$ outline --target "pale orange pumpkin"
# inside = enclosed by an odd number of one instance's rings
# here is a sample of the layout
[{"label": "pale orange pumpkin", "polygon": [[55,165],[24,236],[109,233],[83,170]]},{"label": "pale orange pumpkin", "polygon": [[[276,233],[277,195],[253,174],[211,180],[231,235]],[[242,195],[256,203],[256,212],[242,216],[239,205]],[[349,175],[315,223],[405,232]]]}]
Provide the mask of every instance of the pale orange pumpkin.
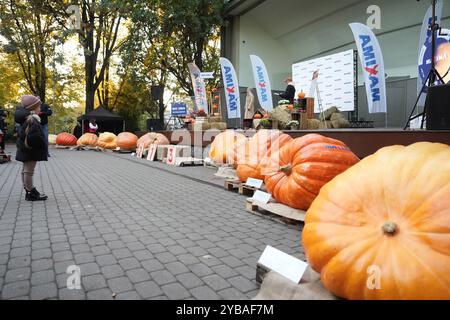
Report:
[{"label": "pale orange pumpkin", "polygon": [[76,146],[77,144],[77,139],[74,135],[67,133],[64,132],[64,133],[59,134],[56,139],[56,144],[60,146]]},{"label": "pale orange pumpkin", "polygon": [[419,143],[408,147],[396,146],[385,148],[367,158],[337,177],[323,188],[307,213],[306,225],[303,231],[303,243],[307,257],[312,267],[321,274],[322,281],[326,288],[339,297],[349,299],[415,300],[422,299],[431,300],[450,299],[450,147],[443,144]]},{"label": "pale orange pumpkin", "polygon": [[241,181],[245,182],[250,178],[264,180],[264,175],[262,175],[260,166],[264,157],[270,157],[273,153],[278,151],[282,147],[293,140],[289,135],[284,134],[280,131],[276,130],[260,130],[246,143],[243,154],[238,154],[238,160],[237,175]]},{"label": "pale orange pumpkin", "polygon": [[143,136],[138,140],[137,145],[139,147],[143,144],[145,149],[146,149],[150,147],[150,145],[170,145],[170,142],[167,137],[162,134],[151,132],[153,133],[148,133]]},{"label": "pale orange pumpkin", "polygon": [[106,132],[101,134],[100,134],[99,138],[97,142],[97,146],[104,149],[116,149],[117,147],[116,140],[117,142],[117,136],[112,133]]},{"label": "pale orange pumpkin", "polygon": [[278,202],[285,204],[295,209],[307,210],[319,193],[321,188],[335,177],[348,169],[359,161],[357,157],[343,142],[325,137],[315,134],[311,134],[294,140],[286,145],[277,152],[273,153],[270,159],[261,164],[261,173],[266,176],[265,181],[268,190]]},{"label": "pale orange pumpkin", "polygon": [[242,134],[238,133],[233,130],[228,130],[216,136],[211,146],[209,157],[217,164],[225,164],[236,165],[237,161],[237,149],[242,146],[247,142],[247,138]]},{"label": "pale orange pumpkin", "polygon": [[137,142],[138,142],[138,138],[135,134],[128,132],[124,132],[119,134],[116,141],[117,147],[118,147],[122,150],[129,151],[136,150]]},{"label": "pale orange pumpkin", "polygon": [[79,146],[84,147],[84,146],[88,147],[93,147],[97,146],[98,136],[94,134],[90,133],[86,133],[78,139],[77,144]]}]

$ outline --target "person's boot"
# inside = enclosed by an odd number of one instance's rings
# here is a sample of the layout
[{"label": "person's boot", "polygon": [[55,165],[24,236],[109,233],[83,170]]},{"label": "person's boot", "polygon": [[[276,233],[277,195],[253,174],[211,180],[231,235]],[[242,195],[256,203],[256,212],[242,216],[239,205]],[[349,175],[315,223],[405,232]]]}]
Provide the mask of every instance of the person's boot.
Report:
[{"label": "person's boot", "polygon": [[48,196],[44,195],[46,194],[41,194],[35,189],[37,188],[34,188],[30,191],[26,190],[26,201],[33,201],[31,202],[40,201],[44,201],[48,199]]}]

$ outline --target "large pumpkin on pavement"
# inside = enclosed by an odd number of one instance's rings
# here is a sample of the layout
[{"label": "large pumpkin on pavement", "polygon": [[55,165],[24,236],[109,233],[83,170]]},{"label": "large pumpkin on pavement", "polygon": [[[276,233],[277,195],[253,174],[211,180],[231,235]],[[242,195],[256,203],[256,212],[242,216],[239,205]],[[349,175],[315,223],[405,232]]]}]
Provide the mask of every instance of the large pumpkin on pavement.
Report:
[{"label": "large pumpkin on pavement", "polygon": [[95,147],[97,145],[98,137],[97,135],[90,133],[86,133],[78,139],[77,144],[77,145],[82,147],[85,146]]},{"label": "large pumpkin on pavement", "polygon": [[326,288],[341,298],[354,299],[411,300],[424,299],[429,300],[450,299],[450,147],[443,144],[419,143],[408,147],[396,146],[385,148],[367,158],[337,177],[323,188],[307,213],[306,225],[303,231],[303,243],[307,257],[312,267],[321,274],[322,281]]},{"label": "large pumpkin on pavement", "polygon": [[97,146],[104,149],[115,149],[117,148],[116,139],[117,141],[117,136],[112,133],[106,132],[101,134],[100,134],[99,138],[97,142]]},{"label": "large pumpkin on pavement", "polygon": [[122,150],[135,150],[137,145],[138,139],[138,138],[135,134],[127,132],[124,132],[119,134],[116,141],[117,147],[118,147]]},{"label": "large pumpkin on pavement", "polygon": [[150,145],[170,145],[170,141],[167,138],[167,137],[162,134],[158,133],[147,133],[138,140],[137,145],[139,147],[143,144],[145,149],[146,149],[150,147]]},{"label": "large pumpkin on pavement", "polygon": [[56,139],[56,144],[59,146],[76,146],[77,144],[77,139],[74,135],[67,133],[62,133],[58,135]]},{"label": "large pumpkin on pavement", "polygon": [[264,180],[264,176],[261,172],[261,162],[265,157],[270,156],[282,147],[293,140],[289,135],[284,134],[280,131],[276,130],[260,130],[246,143],[243,155],[238,153],[238,160],[237,175],[241,181],[245,182],[250,178]]},{"label": "large pumpkin on pavement", "polygon": [[265,176],[265,182],[268,190],[278,202],[285,204],[295,209],[307,210],[319,193],[322,187],[334,178],[355,164],[359,162],[358,158],[343,142],[325,137],[315,134],[310,134],[292,141],[271,156],[269,160],[261,164],[261,171]]},{"label": "large pumpkin on pavement", "polygon": [[238,151],[236,150],[247,143],[247,138],[242,134],[236,132],[232,130],[228,130],[220,134],[216,137],[211,145],[209,156],[215,163],[220,164],[228,164],[235,165],[237,162],[237,157]]}]

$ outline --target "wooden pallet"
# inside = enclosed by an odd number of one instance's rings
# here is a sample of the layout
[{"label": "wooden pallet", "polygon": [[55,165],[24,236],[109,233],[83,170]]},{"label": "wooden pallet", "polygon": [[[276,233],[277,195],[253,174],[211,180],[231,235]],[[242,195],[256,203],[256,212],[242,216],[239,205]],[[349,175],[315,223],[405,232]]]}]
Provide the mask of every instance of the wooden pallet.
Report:
[{"label": "wooden pallet", "polygon": [[114,153],[125,154],[131,154],[136,152],[132,150],[126,150],[117,149],[113,150]]},{"label": "wooden pallet", "polygon": [[241,195],[247,196],[249,197],[253,197],[254,193],[259,189],[252,187],[246,185],[246,184],[239,180],[233,179],[227,179],[225,182],[225,189],[229,191],[233,191],[236,192],[236,191]]},{"label": "wooden pallet", "polygon": [[268,217],[272,219],[280,220],[287,224],[295,224],[304,223],[306,215],[305,211],[294,209],[282,204],[278,203],[273,203],[265,204],[257,202],[250,198],[248,198],[246,202],[246,209],[250,212],[261,216]]}]

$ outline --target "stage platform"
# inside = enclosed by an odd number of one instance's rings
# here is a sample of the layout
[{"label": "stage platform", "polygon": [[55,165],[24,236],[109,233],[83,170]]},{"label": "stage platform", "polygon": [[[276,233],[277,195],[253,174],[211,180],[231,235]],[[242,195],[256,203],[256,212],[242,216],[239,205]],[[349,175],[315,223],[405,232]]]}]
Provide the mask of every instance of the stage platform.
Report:
[{"label": "stage platform", "polygon": [[[395,145],[410,145],[419,142],[428,142],[441,143],[450,145],[450,131],[436,131],[416,130],[406,131],[399,129],[344,129],[340,130],[322,130],[300,131],[285,131],[285,133],[290,135],[295,138],[314,133],[318,134],[342,141],[347,144],[358,157],[363,158],[372,154],[384,147]],[[207,147],[212,141],[210,132],[194,131],[189,131],[190,138],[186,139],[183,134],[186,130],[170,131],[159,132],[166,136],[173,144],[188,145],[199,147]],[[247,133],[249,136],[251,133]]]}]

